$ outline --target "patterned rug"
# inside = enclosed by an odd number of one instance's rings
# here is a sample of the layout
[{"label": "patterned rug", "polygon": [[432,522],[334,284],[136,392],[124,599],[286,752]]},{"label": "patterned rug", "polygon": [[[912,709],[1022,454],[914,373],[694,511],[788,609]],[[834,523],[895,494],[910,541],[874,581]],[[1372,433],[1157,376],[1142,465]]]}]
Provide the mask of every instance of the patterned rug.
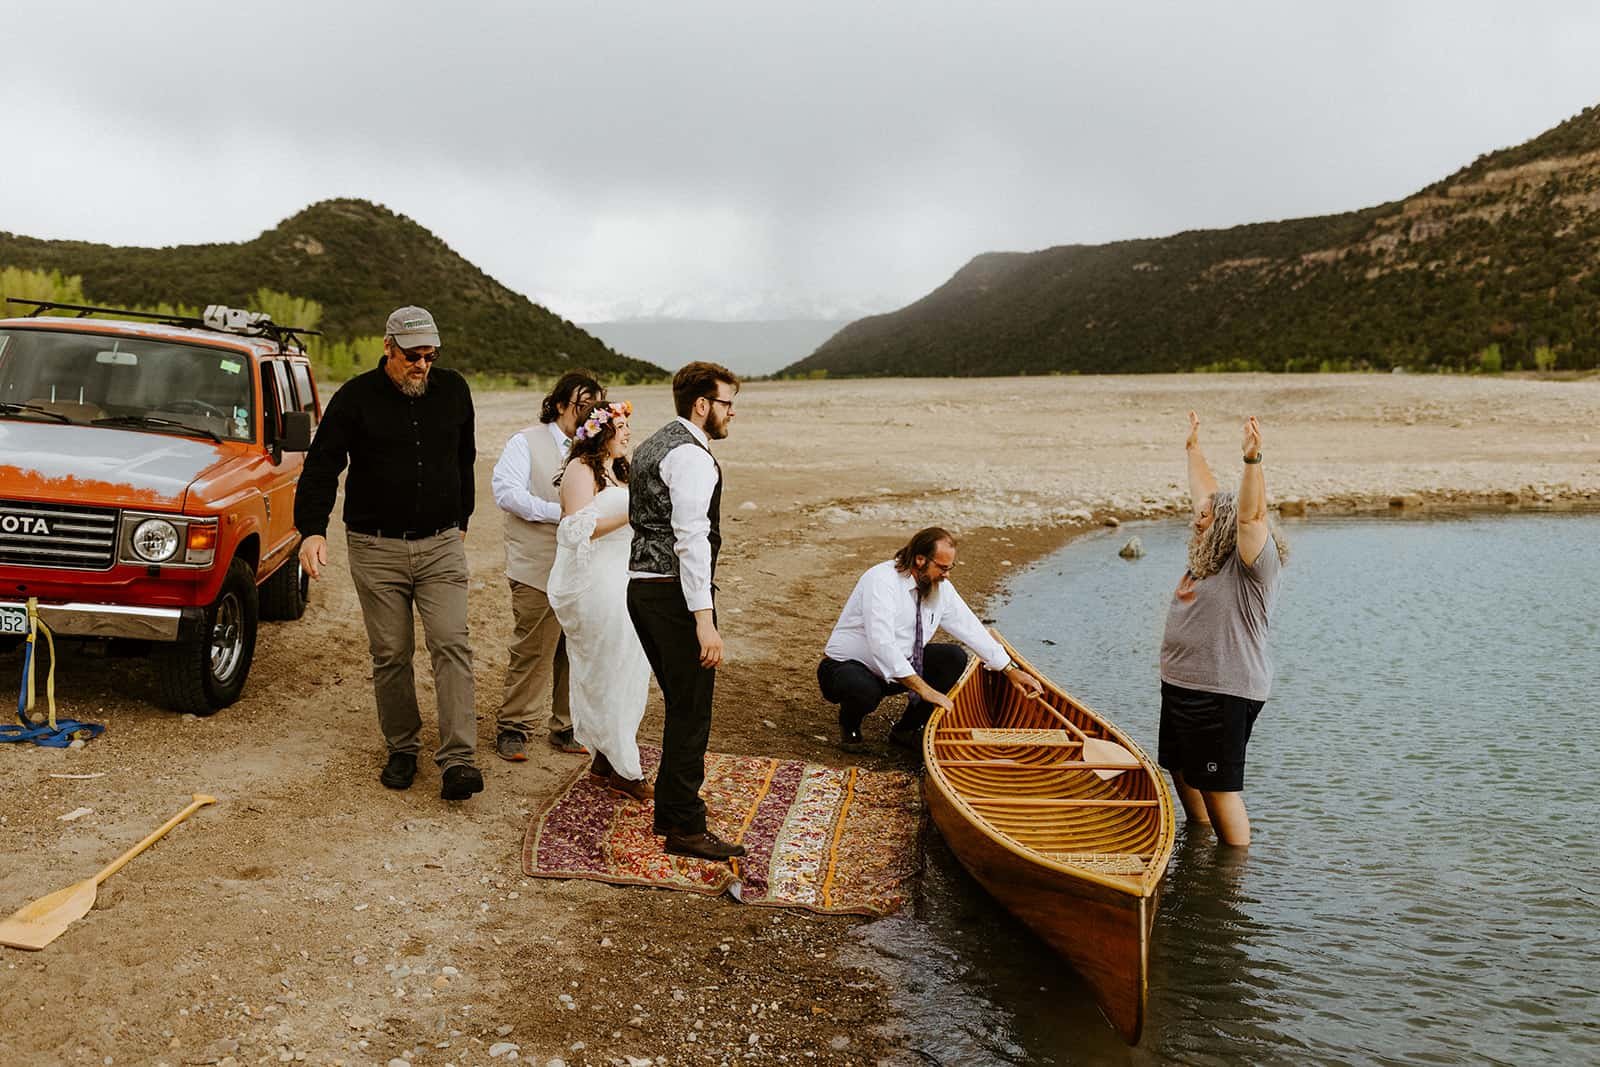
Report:
[{"label": "patterned rug", "polygon": [[[917,838],[923,808],[916,778],[910,774],[833,768],[801,761],[707,753],[705,787],[709,828],[724,839],[745,844],[749,854],[728,864],[667,855],[652,830],[652,806],[616,796],[582,767],[556,799],[534,818],[524,841],[523,870],[528,876],[590,879],[617,884],[650,886],[710,894],[728,893],[745,903],[800,908],[827,914],[888,915],[901,905],[920,863]],[[661,753],[653,746],[640,746],[645,776],[652,779]]]}]

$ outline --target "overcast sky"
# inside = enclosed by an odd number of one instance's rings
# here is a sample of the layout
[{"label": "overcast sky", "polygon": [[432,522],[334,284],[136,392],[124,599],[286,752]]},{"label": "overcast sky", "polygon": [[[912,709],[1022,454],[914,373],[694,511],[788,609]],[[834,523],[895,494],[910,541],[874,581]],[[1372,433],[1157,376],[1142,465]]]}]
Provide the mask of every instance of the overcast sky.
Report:
[{"label": "overcast sky", "polygon": [[352,1],[57,3],[6,4],[0,92],[8,135],[0,152],[0,230],[144,246],[248,239],[314,201],[342,195],[370,199],[411,216],[500,280],[575,320],[657,313],[720,318],[885,311],[919,297],[979,252],[1086,243],[1346,210],[1404,196],[1492,149],[1520,142],[1600,100],[1600,5],[1580,2],[1300,3],[837,2],[456,2],[445,4]]}]

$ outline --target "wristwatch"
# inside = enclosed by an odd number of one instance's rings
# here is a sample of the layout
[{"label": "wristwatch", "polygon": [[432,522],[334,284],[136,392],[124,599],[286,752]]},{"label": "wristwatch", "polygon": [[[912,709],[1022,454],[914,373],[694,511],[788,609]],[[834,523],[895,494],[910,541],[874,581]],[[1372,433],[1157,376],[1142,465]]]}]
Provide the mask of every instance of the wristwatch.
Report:
[{"label": "wristwatch", "polygon": [[1261,462],[1264,455],[1262,451],[1258,450],[1254,458],[1247,457],[1243,457],[1243,462],[1247,464],[1256,464]]}]

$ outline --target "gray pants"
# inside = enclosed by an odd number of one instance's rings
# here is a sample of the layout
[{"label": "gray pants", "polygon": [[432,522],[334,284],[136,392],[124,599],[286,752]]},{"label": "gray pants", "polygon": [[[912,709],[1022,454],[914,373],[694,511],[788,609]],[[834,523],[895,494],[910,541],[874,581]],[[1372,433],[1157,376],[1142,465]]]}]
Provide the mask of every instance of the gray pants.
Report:
[{"label": "gray pants", "polygon": [[473,765],[476,736],[475,692],[468,632],[468,567],[460,532],[453,529],[427,539],[412,541],[347,533],[350,570],[363,611],[373,663],[373,675],[379,722],[390,753],[419,753],[421,725],[413,668],[415,641],[413,603],[422,619],[425,639],[431,658],[437,696],[439,744],[434,761],[442,768]]},{"label": "gray pants", "polygon": [[572,729],[569,699],[569,666],[561,627],[544,591],[508,578],[511,594],[514,630],[508,656],[505,690],[498,716],[498,729],[530,738],[542,717],[551,733]]}]

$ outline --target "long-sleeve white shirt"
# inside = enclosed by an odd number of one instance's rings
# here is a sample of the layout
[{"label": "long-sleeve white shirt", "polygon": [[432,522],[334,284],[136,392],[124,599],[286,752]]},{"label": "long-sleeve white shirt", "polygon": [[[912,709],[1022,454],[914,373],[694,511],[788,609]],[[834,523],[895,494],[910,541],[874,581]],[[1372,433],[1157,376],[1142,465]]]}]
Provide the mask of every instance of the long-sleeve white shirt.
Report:
[{"label": "long-sleeve white shirt", "polygon": [[[846,603],[825,647],[825,656],[838,661],[861,662],[887,682],[914,675],[910,659],[915,639],[916,615],[916,586],[913,574],[899,571],[892,559],[873,566],[861,576]],[[1000,671],[1010,663],[1010,657],[961,598],[949,579],[936,583],[922,601],[922,632],[925,645],[940,627],[976,652],[989,668]]]},{"label": "long-sleeve white shirt", "polygon": [[[550,501],[534,495],[529,489],[532,461],[528,446],[520,432],[510,438],[494,468],[491,482],[494,499],[502,510],[530,522],[560,523],[562,516],[560,501]],[[553,421],[545,424],[556,443],[564,461],[573,443]]]},{"label": "long-sleeve white shirt", "polygon": [[[673,448],[661,461],[659,473],[669,492],[672,505],[671,521],[674,533],[675,551],[679,561],[679,578],[687,609],[691,612],[713,608],[709,507],[719,477],[716,463],[709,452],[709,440],[703,430],[681,416],[677,418],[705,448],[686,443]],[[654,572],[630,571],[630,577],[662,577]]]}]

